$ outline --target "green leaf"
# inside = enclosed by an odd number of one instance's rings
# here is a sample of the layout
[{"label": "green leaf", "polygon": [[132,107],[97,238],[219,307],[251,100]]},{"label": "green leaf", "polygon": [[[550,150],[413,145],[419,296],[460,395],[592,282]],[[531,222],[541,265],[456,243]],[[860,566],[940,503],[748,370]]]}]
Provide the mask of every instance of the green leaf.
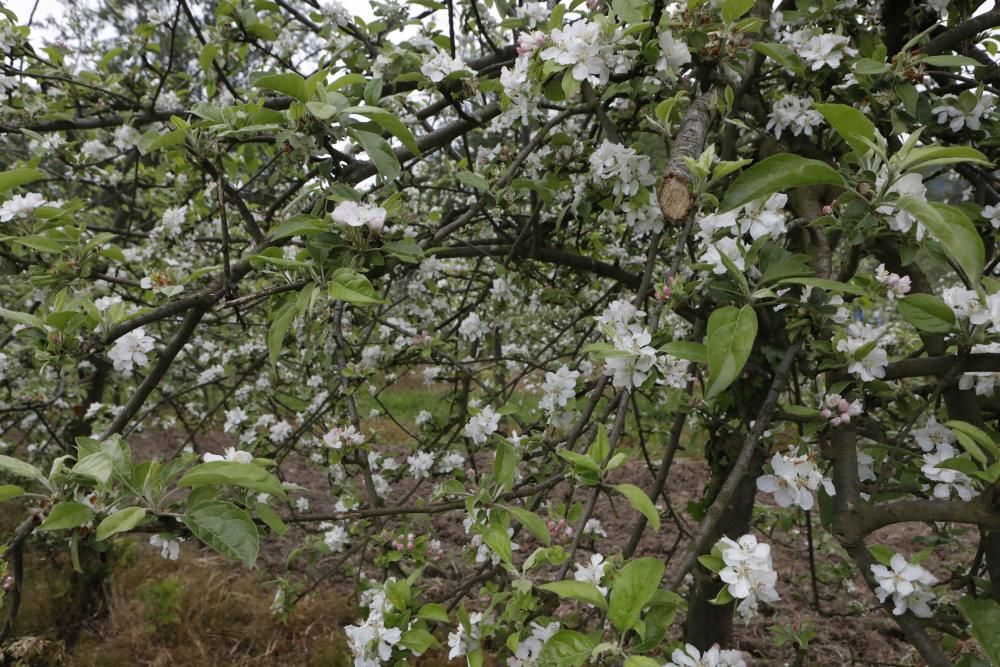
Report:
[{"label": "green leaf", "polygon": [[706,390],[706,399],[711,399],[732,384],[740,375],[753,347],[757,332],[757,318],[752,306],[746,305],[739,309],[729,306],[717,309],[709,316],[706,342],[709,372],[709,378]]},{"label": "green leaf", "polygon": [[285,493],[279,480],[262,467],[251,463],[242,463],[234,461],[213,461],[198,465],[190,471],[178,482],[178,486],[188,486],[194,488],[205,486],[228,484],[266,493],[279,498],[285,498]]},{"label": "green leaf", "polygon": [[424,257],[424,251],[414,239],[406,237],[397,241],[386,242],[382,247],[383,251],[404,262],[409,263],[419,263]]},{"label": "green leaf", "polygon": [[753,6],[756,0],[724,0],[722,7],[722,17],[727,23],[732,22],[746,14]]},{"label": "green leaf", "polygon": [[22,496],[25,492],[21,486],[4,484],[6,485],[0,485],[0,502],[2,502]]},{"label": "green leaf", "polygon": [[111,536],[116,534],[130,531],[134,528],[145,518],[147,509],[139,507],[130,507],[115,512],[101,521],[96,530],[96,539],[99,541],[104,540]]},{"label": "green leaf", "polygon": [[45,478],[42,472],[35,466],[12,457],[5,455],[0,455],[0,470],[18,477],[40,480],[44,480]]},{"label": "green leaf", "polygon": [[963,146],[942,146],[934,144],[927,146],[914,147],[907,153],[906,158],[900,165],[901,171],[910,172],[918,168],[924,168],[932,166],[962,162],[971,162],[985,166],[993,166],[984,154],[974,148]]},{"label": "green leaf", "polygon": [[644,9],[650,4],[642,0],[612,0],[612,9],[617,16],[621,18],[624,22],[633,24],[642,22],[645,18]]},{"label": "green leaf", "polygon": [[673,341],[663,345],[659,349],[663,352],[678,358],[702,364],[707,363],[707,347],[702,343],[686,341]]},{"label": "green leaf", "polygon": [[108,482],[114,469],[113,462],[110,456],[103,452],[97,452],[84,457],[77,462],[69,472],[73,475],[86,478],[94,481],[102,485]]},{"label": "green leaf", "polygon": [[329,231],[332,226],[332,221],[328,219],[306,214],[296,215],[269,232],[268,236],[275,241],[296,236],[306,236]]},{"label": "green leaf", "polygon": [[874,544],[867,546],[868,550],[878,563],[888,566],[895,552],[891,549],[882,545]]},{"label": "green leaf", "polygon": [[640,617],[642,609],[653,596],[657,590],[664,571],[664,562],[655,558],[640,558],[628,562],[616,576],[611,591],[608,618],[619,631],[624,632],[633,627]]},{"label": "green leaf", "polygon": [[715,605],[725,605],[735,600],[729,590],[728,586],[724,586],[719,591],[715,597],[708,603]]},{"label": "green leaf", "polygon": [[143,155],[165,148],[169,148],[180,144],[184,142],[187,136],[187,130],[183,129],[176,129],[169,132],[161,134],[158,130],[150,130],[141,137],[137,146]]},{"label": "green leaf", "polygon": [[869,58],[860,58],[854,62],[853,68],[854,74],[865,76],[876,76],[888,72],[890,68],[887,63]]},{"label": "green leaf", "polygon": [[596,436],[587,451],[589,457],[599,469],[602,467],[610,451],[610,444],[606,428],[603,424],[598,424]]},{"label": "green leaf", "polygon": [[484,178],[470,171],[459,171],[456,175],[457,179],[463,183],[481,192],[489,192],[489,182]]},{"label": "green leaf", "polygon": [[614,486],[614,488],[628,499],[633,508],[645,517],[653,527],[656,532],[660,527],[660,517],[653,503],[645,492],[640,488],[632,484],[625,483]]},{"label": "green leaf", "polygon": [[0,172],[0,192],[31,183],[46,178],[46,174],[42,170],[33,168],[21,168]]},{"label": "green leaf", "polygon": [[517,457],[512,445],[508,441],[503,441],[498,446],[495,452],[494,471],[494,477],[497,483],[503,490],[508,491],[512,488],[516,471]]},{"label": "green leaf", "polygon": [[876,131],[874,123],[862,112],[851,106],[840,104],[816,104],[815,107],[838,133],[859,156],[867,153],[870,149],[867,142],[875,142]]},{"label": "green leaf", "polygon": [[817,287],[829,292],[839,292],[859,295],[863,295],[864,291],[857,287],[837,281],[814,277],[789,277],[777,281],[776,285],[801,285],[813,287]]},{"label": "green leaf", "polygon": [[258,502],[255,507],[256,514],[276,535],[281,536],[287,532],[288,526],[273,509],[266,503]]},{"label": "green leaf", "polygon": [[698,557],[698,562],[708,570],[714,573],[720,572],[725,566],[723,559],[717,556],[705,554]]},{"label": "green leaf", "polygon": [[[955,431],[957,435],[964,435],[971,439],[975,444],[984,448],[995,458],[1000,458],[1000,450],[990,435],[974,425],[964,421],[958,420],[947,421],[945,425]],[[980,454],[979,460],[985,464],[987,459]]]},{"label": "green leaf", "polygon": [[956,55],[927,55],[919,58],[917,61],[935,67],[982,67],[983,65],[975,59],[969,57]]},{"label": "green leaf", "polygon": [[[259,534],[249,514],[234,504],[223,502],[213,501],[200,504],[188,510],[183,517],[183,522],[199,540],[223,555],[239,560],[249,567],[254,566],[259,550]],[[238,464],[256,468],[252,464]]]},{"label": "green leaf", "polygon": [[321,120],[326,120],[332,117],[339,111],[339,107],[329,103],[314,101],[310,101],[306,103],[306,107],[312,115]]},{"label": "green leaf", "polygon": [[298,311],[294,302],[289,301],[275,313],[274,318],[269,327],[267,335],[267,344],[269,352],[269,356],[272,366],[275,365],[283,344],[285,336],[292,323]]},{"label": "green leaf", "polygon": [[331,280],[328,284],[328,290],[330,297],[343,301],[361,305],[385,303],[377,294],[369,279],[364,275],[348,268],[340,268],[334,272]]},{"label": "green leaf", "polygon": [[602,609],[607,609],[607,602],[605,597],[593,583],[571,580],[562,580],[539,585],[540,589],[554,593],[561,598],[567,598],[580,601]]},{"label": "green leaf", "polygon": [[728,211],[774,193],[798,186],[823,184],[844,186],[845,182],[842,176],[833,168],[821,161],[805,158],[794,154],[782,153],[767,158],[755,164],[738,176],[731,185],[720,207],[720,212]]},{"label": "green leaf", "polygon": [[434,636],[425,629],[419,627],[415,627],[406,631],[401,638],[400,643],[416,655],[421,655],[433,646],[438,645],[438,642]]},{"label": "green leaf", "polygon": [[755,42],[752,47],[756,51],[772,59],[786,69],[797,74],[802,74],[804,70],[804,66],[799,56],[788,47],[783,44],[768,42]]},{"label": "green leaf", "polygon": [[393,180],[399,176],[401,169],[399,161],[388,142],[379,135],[369,132],[352,129],[348,132],[363,148],[382,177],[387,181]]},{"label": "green leaf", "polygon": [[92,509],[86,505],[76,502],[68,501],[58,503],[54,506],[37,530],[44,531],[69,529],[79,527],[90,521],[93,515]]},{"label": "green leaf", "polygon": [[579,667],[589,660],[592,653],[599,643],[599,639],[571,630],[560,630],[551,637],[545,644],[539,654],[537,660],[538,667]]},{"label": "green leaf", "polygon": [[207,74],[211,70],[213,61],[220,49],[219,45],[210,42],[205,44],[200,53],[198,60],[203,72]]},{"label": "green leaf", "polygon": [[983,649],[993,665],[1000,665],[1000,605],[995,600],[983,598],[977,599],[966,596],[959,600],[958,605],[960,612],[969,620],[971,633]]},{"label": "green leaf", "polygon": [[365,116],[369,118],[399,140],[414,156],[418,157],[422,154],[413,133],[397,116],[381,108],[365,107],[350,107],[341,111],[341,113],[352,113]]},{"label": "green leaf", "polygon": [[657,660],[644,656],[631,655],[626,659],[623,667],[661,667],[661,663]]},{"label": "green leaf", "polygon": [[276,91],[294,98],[303,103],[309,99],[305,79],[301,76],[292,72],[278,74],[268,74],[255,78],[252,84],[256,87]]},{"label": "green leaf", "polygon": [[545,521],[537,514],[528,510],[512,506],[505,508],[511,513],[516,520],[522,524],[525,528],[539,539],[546,546],[550,545],[551,537]]},{"label": "green leaf", "polygon": [[495,525],[489,525],[484,530],[482,534],[484,543],[505,563],[510,564],[512,557],[512,546],[510,537],[505,526]]},{"label": "green leaf", "polygon": [[447,611],[443,606],[437,603],[427,603],[418,611],[417,618],[436,621],[444,623],[449,623],[450,621]]},{"label": "green leaf", "polygon": [[930,203],[920,198],[905,195],[892,202],[898,208],[910,214],[926,227],[942,246],[947,254],[960,268],[971,285],[978,285],[983,272],[985,261],[985,252],[983,242],[974,225],[961,209],[936,202]]},{"label": "green leaf", "polygon": [[26,313],[0,308],[0,317],[26,326],[31,328],[35,328],[43,332],[48,332],[48,327],[44,321],[36,316]]},{"label": "green leaf", "polygon": [[47,236],[43,235],[29,235],[25,236],[11,238],[12,242],[32,249],[40,252],[57,254],[62,252],[64,248],[63,243]]},{"label": "green leaf", "polygon": [[937,297],[927,294],[911,294],[899,300],[897,304],[897,309],[903,318],[919,330],[931,333],[943,334],[953,330],[956,323],[956,318],[953,310],[942,300]]}]

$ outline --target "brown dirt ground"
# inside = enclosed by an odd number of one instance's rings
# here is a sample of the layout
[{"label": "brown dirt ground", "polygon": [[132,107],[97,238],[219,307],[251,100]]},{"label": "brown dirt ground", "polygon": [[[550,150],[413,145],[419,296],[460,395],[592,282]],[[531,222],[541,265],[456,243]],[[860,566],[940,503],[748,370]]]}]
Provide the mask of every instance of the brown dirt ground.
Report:
[{"label": "brown dirt ground", "polygon": [[[346,575],[323,580],[283,623],[269,612],[277,577],[304,577],[328,570],[332,556],[306,567],[302,559],[287,564],[288,555],[306,534],[304,527],[294,525],[284,538],[266,540],[257,571],[249,572],[189,542],[184,544],[181,562],[163,561],[141,540],[111,553],[101,601],[81,614],[67,611],[79,607],[81,583],[70,572],[65,554],[53,556],[28,571],[27,591],[17,633],[41,644],[37,651],[51,658],[27,658],[20,664],[101,666],[134,665],[350,665],[341,628],[355,617],[356,596]],[[810,644],[808,665],[915,665],[922,664],[893,621],[877,608],[877,601],[843,555],[813,519],[821,613],[814,606],[802,516],[772,507],[764,496],[754,525],[772,545],[781,601],[745,625],[737,623],[733,647],[750,653],[754,665],[792,665],[795,651],[774,646],[768,627],[782,620],[811,625],[817,634]],[[463,513],[450,513],[415,522],[444,543],[445,554],[422,580],[422,600],[431,600],[450,590],[474,569],[461,553],[468,540],[462,526]],[[613,504],[603,495],[595,512],[609,536],[582,546],[583,552],[615,553],[627,540],[636,514],[621,498]],[[699,498],[708,477],[705,466],[679,459],[671,472],[668,488],[671,505],[689,528],[693,520],[683,512],[686,502]],[[285,478],[313,490],[309,497],[313,513],[331,509],[325,478],[292,454],[282,467]],[[675,522],[666,517],[659,532],[646,531],[637,554],[668,559],[682,552],[686,543]],[[905,525],[879,531],[876,541],[911,554],[926,546],[931,531],[924,525]],[[932,561],[969,562],[976,546],[974,533],[938,536]],[[150,431],[131,439],[138,459],[172,454],[180,442],[174,433]],[[154,585],[179,584],[173,618],[155,617],[156,601],[165,599],[149,593]],[[616,472],[613,481],[632,481],[645,486],[648,474],[641,461],[632,461]],[[197,442],[200,450],[219,451],[228,443],[225,434],[210,434]],[[465,664],[447,661],[439,650],[413,664],[432,665]],[[538,546],[531,536],[519,536],[521,559]],[[412,491],[412,483],[400,483],[397,495]],[[378,573],[371,562],[360,564],[370,576]],[[562,498],[566,492],[557,487],[551,498]],[[672,637],[677,638],[682,621],[678,618]],[[17,517],[2,519],[3,529]],[[573,497],[582,501],[585,492],[577,491]],[[944,581],[950,573],[934,571]],[[478,463],[490,465],[488,456]]]}]

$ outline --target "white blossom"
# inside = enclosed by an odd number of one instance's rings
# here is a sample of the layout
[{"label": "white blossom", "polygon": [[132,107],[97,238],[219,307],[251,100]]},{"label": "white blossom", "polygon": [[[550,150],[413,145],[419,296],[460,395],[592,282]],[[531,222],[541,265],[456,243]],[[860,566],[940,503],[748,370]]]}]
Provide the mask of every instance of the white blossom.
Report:
[{"label": "white blossom", "polygon": [[561,65],[571,66],[572,77],[580,82],[588,80],[595,85],[602,85],[607,82],[610,72],[607,62],[612,50],[610,43],[606,39],[599,23],[583,20],[579,20],[561,29],[557,28],[551,32],[551,46],[540,53],[542,60],[555,62]]},{"label": "white blossom", "polygon": [[576,381],[580,374],[577,370],[571,370],[564,364],[555,372],[547,372],[542,387],[543,395],[539,404],[541,408],[551,415],[559,408],[565,407],[570,399],[574,399]]},{"label": "white blossom", "polygon": [[932,110],[937,116],[937,123],[942,124],[947,124],[952,132],[958,132],[964,128],[976,131],[981,130],[981,118],[995,108],[996,99],[990,92],[983,92],[981,96],[977,98],[968,90],[969,95],[956,96],[948,96],[942,100],[943,103]]},{"label": "white blossom", "polygon": [[428,479],[434,464],[434,458],[432,453],[426,451],[420,450],[406,459],[409,466],[411,475],[416,479]]},{"label": "white blossom", "polygon": [[683,648],[674,649],[671,655],[671,660],[662,667],[746,667],[742,652],[734,650],[722,650],[717,643],[702,653],[696,647],[687,643]]},{"label": "white blossom", "polygon": [[880,602],[884,602],[891,595],[894,606],[893,615],[901,615],[908,610],[918,617],[928,618],[932,615],[928,604],[935,596],[926,589],[935,585],[938,581],[931,573],[919,565],[911,563],[898,553],[892,556],[889,567],[879,564],[872,565],[871,570],[877,585],[875,592]]},{"label": "white blossom", "polygon": [[44,206],[48,203],[42,195],[38,193],[31,192],[24,195],[15,195],[0,206],[0,222],[8,222],[14,219],[24,219],[32,216],[37,208]]},{"label": "white blossom", "polygon": [[115,370],[131,373],[135,365],[145,367],[148,363],[148,354],[154,347],[154,338],[146,335],[143,327],[138,327],[118,338],[107,356],[112,360]]},{"label": "white blossom", "polygon": [[640,155],[635,149],[605,140],[591,155],[590,162],[596,182],[612,180],[612,189],[615,196],[621,195],[627,197],[635,196],[642,187],[647,187],[655,182],[655,177],[651,172],[649,157]]},{"label": "white blossom", "polygon": [[744,254],[746,250],[745,246],[740,239],[726,236],[707,245],[704,252],[697,260],[701,263],[712,265],[712,272],[717,275],[723,275],[728,271],[722,258],[724,255],[741,272],[746,270],[746,264]]},{"label": "white blossom", "polygon": [[[889,228],[906,234],[916,223],[916,237],[919,242],[924,236],[927,230],[911,214],[893,205],[891,201],[878,207],[876,211],[889,217]],[[886,191],[886,195],[893,195],[914,197],[926,201],[926,188],[923,184],[921,173],[914,172],[905,175],[894,181]],[[882,189],[888,179],[887,171],[883,169],[876,177],[876,188]]]},{"label": "white blossom", "polygon": [[911,288],[911,280],[909,276],[901,276],[895,273],[891,273],[886,269],[884,264],[880,264],[877,268],[875,274],[876,280],[881,284],[887,288],[887,293],[890,300],[898,298],[903,296],[909,292]]},{"label": "white blossom", "polygon": [[387,213],[385,208],[361,204],[348,200],[342,202],[337,205],[331,215],[334,222],[354,227],[368,226],[374,232],[382,231]]},{"label": "white blossom", "polygon": [[203,461],[207,463],[220,461],[235,462],[243,464],[250,464],[253,460],[253,455],[246,451],[238,450],[234,447],[227,447],[222,455],[207,453],[203,454]]},{"label": "white blossom", "polygon": [[925,452],[930,452],[942,445],[950,445],[957,441],[957,436],[953,430],[939,423],[932,414],[923,428],[917,429],[912,432],[915,440],[919,447]]},{"label": "white blossom", "polygon": [[887,351],[877,345],[868,350],[862,358],[856,357],[860,351],[871,343],[879,339],[881,332],[867,324],[859,323],[853,323],[848,328],[845,338],[838,341],[836,349],[846,354],[849,359],[848,372],[859,376],[862,381],[869,382],[885,376],[885,367],[888,363],[888,356]]},{"label": "white blossom", "polygon": [[557,620],[543,626],[534,621],[530,623],[531,635],[520,641],[515,651],[514,656],[507,659],[507,667],[534,667],[544,645],[559,629],[560,625]]},{"label": "white blossom", "polygon": [[840,65],[843,57],[857,55],[858,51],[848,46],[849,38],[845,36],[827,33],[812,36],[805,41],[798,50],[798,54],[813,71],[817,71],[825,66],[837,69]]},{"label": "white blossom", "polygon": [[923,465],[921,471],[925,477],[933,483],[933,496],[942,499],[949,499],[953,493],[959,496],[963,501],[968,501],[978,494],[973,486],[973,480],[961,471],[938,466],[942,463],[957,456],[955,449],[950,444],[940,443],[934,452],[925,453],[922,457]]},{"label": "white blossom", "polygon": [[460,56],[453,58],[448,54],[444,52],[437,52],[428,58],[421,67],[421,72],[433,82],[438,83],[442,81],[450,75],[455,73],[469,70],[468,65],[464,62]]},{"label": "white blossom", "polygon": [[660,57],[656,65],[658,72],[662,73],[662,78],[669,79],[675,78],[682,66],[691,62],[692,58],[689,48],[685,43],[676,39],[670,29],[660,32],[658,39],[660,50]]},{"label": "white blossom", "polygon": [[727,590],[732,597],[741,600],[736,610],[744,619],[748,619],[756,613],[759,600],[770,603],[779,599],[776,589],[777,574],[773,569],[769,545],[758,542],[755,536],[747,534],[735,541],[726,537],[721,538],[717,544],[725,566],[719,573],[720,579],[727,584]]},{"label": "white blossom", "polygon": [[587,564],[575,563],[576,570],[573,578],[577,581],[593,584],[602,594],[606,594],[608,589],[602,585],[605,570],[608,564],[604,559],[602,554],[594,553]]},{"label": "white blossom", "polygon": [[483,614],[479,612],[474,612],[468,615],[469,629],[467,632],[465,624],[461,623],[457,626],[456,631],[448,634],[448,645],[450,649],[448,656],[449,660],[467,655],[469,651],[475,650],[478,646],[480,634],[479,624],[483,621]]},{"label": "white blossom", "polygon": [[779,506],[784,507],[795,505],[805,510],[811,510],[815,503],[815,493],[822,485],[828,495],[835,495],[835,490],[831,481],[821,473],[809,456],[798,456],[776,453],[771,460],[772,474],[766,474],[759,477],[756,482],[758,490],[772,495]]},{"label": "white blossom", "polygon": [[657,362],[657,350],[650,346],[651,338],[650,331],[634,323],[626,329],[615,332],[611,340],[616,352],[605,358],[605,375],[611,376],[613,387],[634,389],[643,383]]},{"label": "white blossom", "polygon": [[813,136],[813,128],[819,126],[823,121],[823,117],[818,110],[812,108],[813,100],[808,97],[798,97],[789,93],[774,102],[766,130],[774,129],[776,137],[780,139],[783,132],[788,129],[794,136],[804,135]]},{"label": "white blossom", "polygon": [[471,311],[462,321],[459,326],[458,331],[461,336],[468,340],[479,340],[485,338],[489,332],[489,325],[481,320],[477,313]]},{"label": "white blossom", "polygon": [[861,400],[848,401],[839,394],[834,393],[825,397],[820,413],[823,418],[828,420],[832,426],[836,426],[849,423],[852,417],[860,415],[863,409]]},{"label": "white blossom", "polygon": [[463,430],[463,435],[473,440],[474,444],[481,445],[485,443],[489,435],[495,432],[498,428],[501,415],[495,412],[491,406],[485,406],[482,410],[470,418]]},{"label": "white blossom", "polygon": [[149,540],[150,545],[161,549],[160,554],[163,559],[175,561],[179,559],[180,553],[180,543],[184,541],[183,538],[166,534],[151,534]]}]

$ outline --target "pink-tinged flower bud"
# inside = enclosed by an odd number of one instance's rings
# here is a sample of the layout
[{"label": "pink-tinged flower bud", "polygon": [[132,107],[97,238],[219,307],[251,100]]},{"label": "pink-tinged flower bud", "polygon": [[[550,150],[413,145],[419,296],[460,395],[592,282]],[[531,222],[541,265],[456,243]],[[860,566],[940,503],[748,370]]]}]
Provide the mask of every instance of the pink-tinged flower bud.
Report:
[{"label": "pink-tinged flower bud", "polygon": [[547,523],[547,527],[550,532],[551,533],[554,529],[555,531],[556,524],[552,520],[548,520]]},{"label": "pink-tinged flower bud", "polygon": [[3,578],[2,582],[2,586],[4,590],[9,591],[13,589],[15,585],[15,581],[14,576],[8,575]]},{"label": "pink-tinged flower bud", "polygon": [[833,211],[833,205],[831,204],[826,204],[828,205],[824,205],[821,209],[821,214],[824,215],[830,215]]}]

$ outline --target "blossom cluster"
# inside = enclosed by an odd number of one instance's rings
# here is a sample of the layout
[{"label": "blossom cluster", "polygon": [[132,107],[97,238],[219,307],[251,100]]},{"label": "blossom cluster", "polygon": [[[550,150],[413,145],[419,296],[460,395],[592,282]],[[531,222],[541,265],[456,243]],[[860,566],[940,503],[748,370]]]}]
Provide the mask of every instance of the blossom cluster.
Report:
[{"label": "blossom cluster", "polygon": [[760,476],[756,483],[758,490],[772,495],[779,506],[784,507],[795,505],[805,510],[811,510],[815,503],[815,494],[821,485],[829,496],[835,495],[835,489],[831,480],[823,475],[816,465],[812,457],[808,455],[797,455],[775,453],[771,461],[772,473]]},{"label": "blossom cluster", "polygon": [[725,566],[719,573],[720,578],[727,584],[726,590],[734,598],[741,600],[736,609],[738,614],[747,620],[757,613],[759,602],[771,603],[780,599],[776,590],[777,574],[773,568],[770,546],[757,540],[755,536],[747,534],[734,541],[727,537],[722,537],[716,545]]},{"label": "blossom cluster", "polygon": [[894,615],[900,615],[908,611],[919,617],[928,618],[932,615],[929,603],[935,599],[935,594],[928,589],[938,583],[937,578],[922,566],[908,561],[900,554],[896,553],[892,556],[888,567],[881,564],[872,564],[871,571],[877,585],[875,592],[880,602],[884,602],[891,597]]}]

